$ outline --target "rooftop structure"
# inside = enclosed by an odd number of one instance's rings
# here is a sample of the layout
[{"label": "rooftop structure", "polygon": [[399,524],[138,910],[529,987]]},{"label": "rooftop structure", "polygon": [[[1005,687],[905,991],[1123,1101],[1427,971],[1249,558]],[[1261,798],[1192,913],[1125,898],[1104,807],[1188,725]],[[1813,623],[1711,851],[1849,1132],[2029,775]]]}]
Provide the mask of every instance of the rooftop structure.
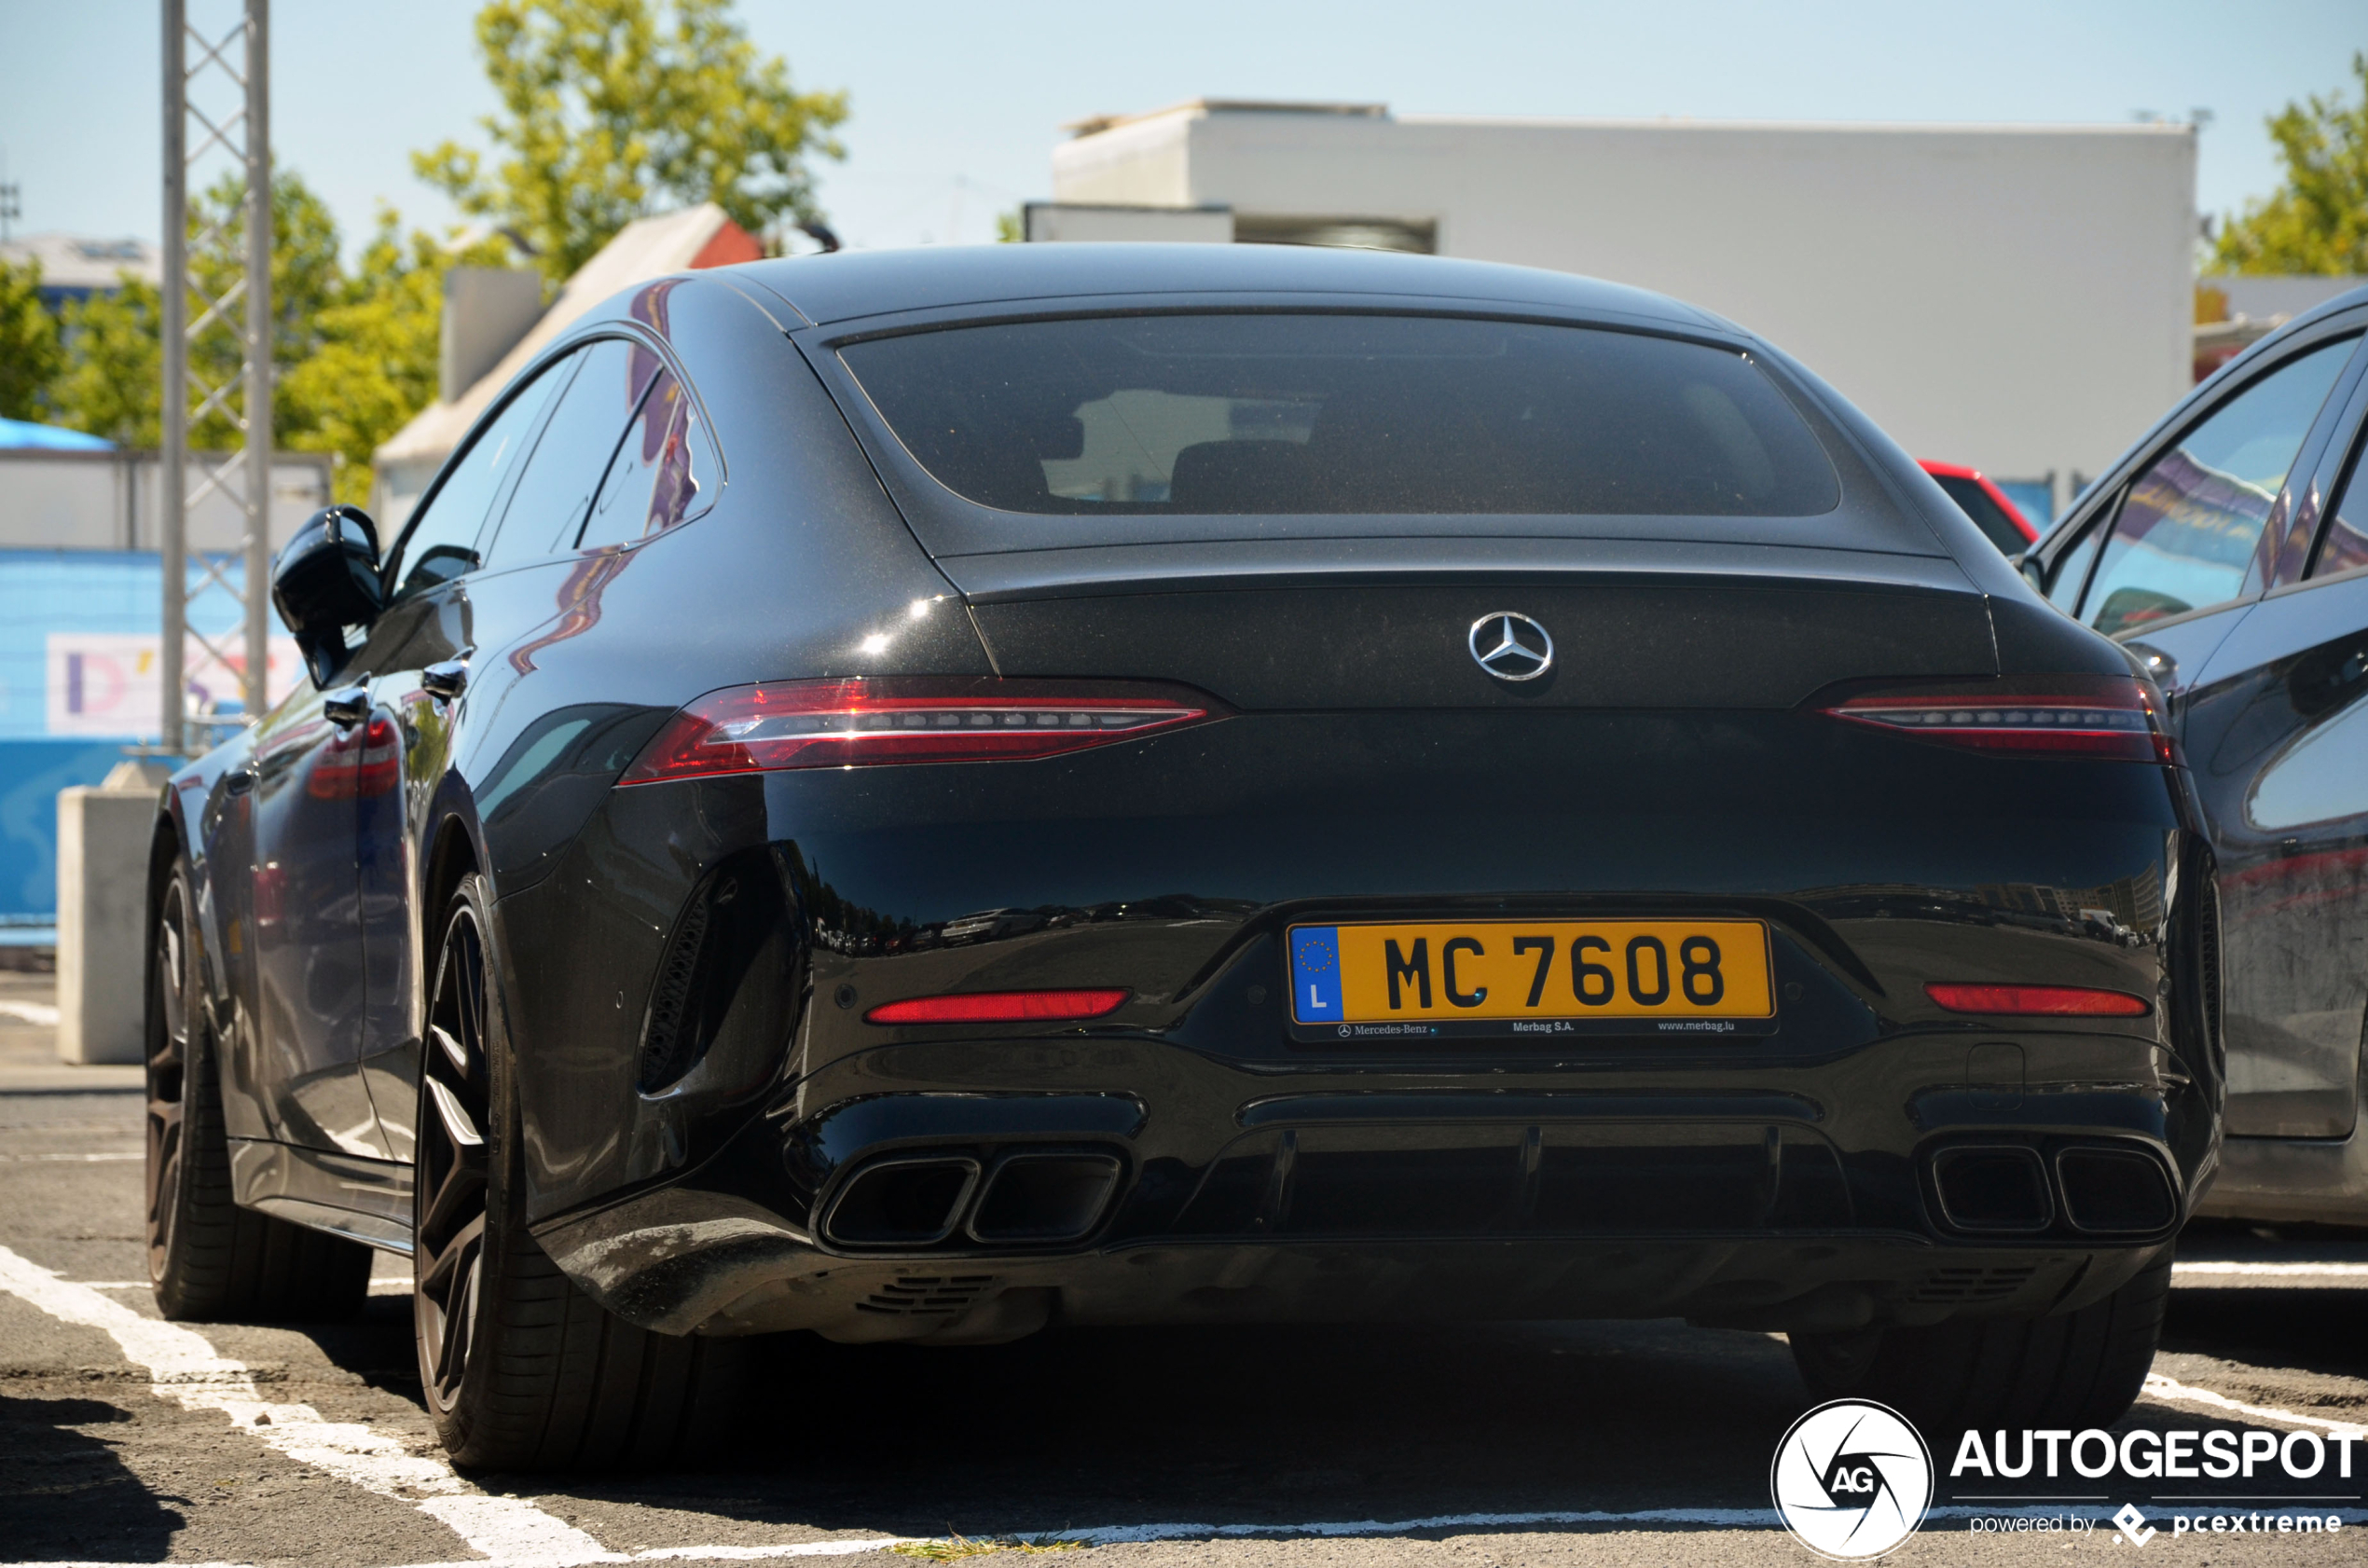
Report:
[{"label": "rooftop structure", "polygon": [[158,248],[142,240],[128,238],[100,238],[52,232],[34,235],[0,243],[0,260],[19,265],[33,260],[41,268],[40,293],[45,304],[55,309],[66,302],[119,288],[124,273],[153,286],[162,278]]}]

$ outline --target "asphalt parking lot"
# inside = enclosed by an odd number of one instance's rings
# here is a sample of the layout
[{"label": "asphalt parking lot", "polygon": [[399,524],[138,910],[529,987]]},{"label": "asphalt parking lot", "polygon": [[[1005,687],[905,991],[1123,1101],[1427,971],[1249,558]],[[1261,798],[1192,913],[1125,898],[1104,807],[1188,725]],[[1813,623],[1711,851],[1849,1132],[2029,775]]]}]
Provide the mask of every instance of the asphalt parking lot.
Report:
[{"label": "asphalt parking lot", "polygon": [[[407,1263],[383,1257],[367,1313],[353,1324],[287,1328],[158,1324],[144,1279],[140,1233],[141,1103],[137,1068],[65,1068],[53,1060],[48,976],[0,972],[0,1561],[424,1565],[429,1563],[724,1562],[824,1557],[860,1568],[895,1568],[949,1551],[949,1539],[1083,1542],[1080,1565],[1172,1565],[1813,1561],[1774,1524],[1766,1484],[1773,1445],[1808,1403],[1783,1345],[1771,1336],[1689,1328],[1674,1322],[1191,1333],[1067,1330],[985,1351],[770,1345],[746,1426],[706,1469],[575,1481],[452,1472],[420,1409],[408,1332]],[[2368,1239],[2223,1231],[2183,1242],[2167,1344],[2130,1425],[2359,1433],[2368,1397]],[[2368,1560],[2367,1479],[2283,1484],[2284,1506],[2337,1514],[2349,1526],[2330,1535],[2151,1537],[2149,1560],[2210,1562]],[[2044,1552],[2126,1550],[2108,1522],[2086,1533],[1974,1534],[1967,1516],[1998,1506],[1943,1477],[1934,1517],[1892,1561],[2013,1561]],[[2181,1506],[2160,1481],[2024,1509],[2102,1520],[2126,1501],[2156,1517]]]}]

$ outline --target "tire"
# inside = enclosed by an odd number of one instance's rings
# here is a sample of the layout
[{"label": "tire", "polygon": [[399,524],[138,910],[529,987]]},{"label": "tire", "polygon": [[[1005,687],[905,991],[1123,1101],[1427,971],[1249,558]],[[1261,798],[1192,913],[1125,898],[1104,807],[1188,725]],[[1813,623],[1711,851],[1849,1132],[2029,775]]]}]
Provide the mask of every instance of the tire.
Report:
[{"label": "tire", "polygon": [[2109,1296],[2083,1309],[2046,1317],[1980,1319],[1921,1328],[1879,1328],[1833,1334],[1791,1335],[1797,1367],[1818,1400],[1860,1396],[1892,1406],[1933,1436],[1988,1426],[2080,1429],[2108,1426],[2127,1411],[2141,1389],[2159,1342],[2169,1287],[2171,1259],[2168,1252]]},{"label": "tire", "polygon": [[206,1007],[190,881],[186,862],[177,859],[157,899],[158,920],[150,937],[145,1027],[146,1168],[145,1235],[151,1283],[161,1315],[177,1321],[327,1321],[352,1316],[364,1303],[374,1253],[365,1245],[240,1207],[234,1203],[215,1044]]},{"label": "tire", "polygon": [[465,877],[444,915],[420,1065],[414,1190],[415,1335],[425,1402],[450,1459],[459,1465],[523,1472],[665,1465],[698,1455],[725,1428],[746,1362],[744,1344],[737,1341],[663,1335],[639,1328],[603,1309],[563,1275],[527,1231],[519,1110],[482,882]]}]

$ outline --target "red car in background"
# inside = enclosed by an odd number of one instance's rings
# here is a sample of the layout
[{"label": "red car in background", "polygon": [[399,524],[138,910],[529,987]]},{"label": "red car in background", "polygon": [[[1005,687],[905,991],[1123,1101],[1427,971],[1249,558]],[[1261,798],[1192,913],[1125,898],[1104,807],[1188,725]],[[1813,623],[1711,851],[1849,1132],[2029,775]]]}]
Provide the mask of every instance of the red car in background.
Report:
[{"label": "red car in background", "polygon": [[2038,539],[2038,530],[1995,484],[1975,468],[1923,460],[1919,464],[1948,493],[1994,543],[2008,557],[2019,554]]}]

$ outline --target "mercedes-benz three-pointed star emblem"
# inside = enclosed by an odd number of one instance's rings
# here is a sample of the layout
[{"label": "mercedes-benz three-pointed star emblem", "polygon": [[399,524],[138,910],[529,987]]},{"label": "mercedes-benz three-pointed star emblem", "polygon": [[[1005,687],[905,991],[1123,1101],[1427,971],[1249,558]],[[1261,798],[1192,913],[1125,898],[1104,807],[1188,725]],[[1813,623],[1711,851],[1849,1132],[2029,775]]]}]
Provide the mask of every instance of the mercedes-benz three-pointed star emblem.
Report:
[{"label": "mercedes-benz three-pointed star emblem", "polygon": [[1554,654],[1552,640],[1540,624],[1525,614],[1509,611],[1490,612],[1473,623],[1466,640],[1474,660],[1492,676],[1507,681],[1525,681],[1543,676],[1552,665]]}]

